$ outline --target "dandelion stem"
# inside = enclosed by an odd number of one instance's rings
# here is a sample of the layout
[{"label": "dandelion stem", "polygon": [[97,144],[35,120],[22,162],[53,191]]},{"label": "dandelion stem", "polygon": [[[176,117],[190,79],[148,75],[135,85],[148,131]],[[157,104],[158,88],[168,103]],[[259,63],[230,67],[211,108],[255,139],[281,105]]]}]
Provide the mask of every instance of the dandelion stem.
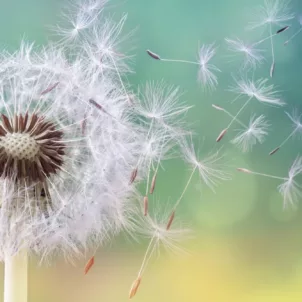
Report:
[{"label": "dandelion stem", "polygon": [[285,181],[289,179],[287,178],[281,177],[268,174],[261,173],[252,171],[249,170],[249,174],[252,174],[261,176],[271,178],[280,180]]},{"label": "dandelion stem", "polygon": [[201,65],[197,62],[189,61],[185,60],[181,60],[167,59],[161,59],[161,61],[171,62],[184,63],[190,64]]},{"label": "dandelion stem", "polygon": [[272,59],[272,63],[270,73],[271,78],[273,76],[275,61],[274,47],[273,43],[272,34],[271,22],[269,26],[270,38],[271,45]]},{"label": "dandelion stem", "polygon": [[263,39],[262,39],[259,41],[251,45],[253,46],[253,47],[258,45],[268,40],[273,38],[273,37],[277,35],[277,33],[273,34],[271,34],[271,35]]},{"label": "dandelion stem", "polygon": [[245,124],[238,119],[233,116],[235,115],[233,115],[225,109],[221,107],[218,107],[221,109],[218,109],[224,112],[230,117],[233,119],[235,118],[236,121],[242,126],[246,128],[248,128]]},{"label": "dandelion stem", "polygon": [[236,120],[239,115],[248,104],[252,98],[251,96],[240,109],[235,116],[234,116],[229,124],[226,129],[231,128],[229,127],[233,124],[234,120],[235,122]]},{"label": "dandelion stem", "polygon": [[[152,249],[152,244],[153,244],[155,240],[155,236],[153,236],[150,241],[146,251],[144,255],[144,256],[140,269],[138,273],[138,277],[141,277],[143,273],[145,267],[150,258],[150,255],[152,255],[153,247]],[[148,256],[149,254],[149,258]]]},{"label": "dandelion stem", "polygon": [[298,31],[291,36],[284,44],[285,45],[286,45],[296,36],[302,31],[302,26]]},{"label": "dandelion stem", "polygon": [[300,127],[296,127],[290,134],[279,146],[280,149],[293,135],[294,135],[299,128]]},{"label": "dandelion stem", "polygon": [[191,181],[195,171],[197,167],[198,166],[195,166],[190,176],[184,189],[181,195],[177,201],[173,209],[174,212],[180,203],[189,185]]},{"label": "dandelion stem", "polygon": [[5,256],[4,279],[4,302],[27,302],[27,281],[28,273],[27,269],[28,263],[27,252],[22,252],[14,256]]}]

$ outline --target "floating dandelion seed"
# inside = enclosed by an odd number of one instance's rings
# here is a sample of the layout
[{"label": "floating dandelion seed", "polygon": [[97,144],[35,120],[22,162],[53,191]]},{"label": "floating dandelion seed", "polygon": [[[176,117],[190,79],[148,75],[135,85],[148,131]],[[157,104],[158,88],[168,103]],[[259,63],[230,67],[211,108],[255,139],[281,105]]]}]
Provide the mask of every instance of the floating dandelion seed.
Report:
[{"label": "floating dandelion seed", "polygon": [[239,39],[232,39],[226,38],[225,40],[228,45],[230,51],[234,52],[237,59],[238,54],[242,54],[244,57],[243,65],[243,69],[246,69],[250,67],[255,68],[257,65],[262,63],[264,59],[264,56],[260,53],[264,51],[263,50],[256,47],[256,45],[246,43]]},{"label": "floating dandelion seed", "polygon": [[221,150],[210,152],[206,157],[199,159],[195,151],[192,141],[189,143],[184,143],[183,147],[185,159],[193,168],[191,178],[196,170],[198,171],[202,181],[210,188],[214,191],[214,187],[221,181],[228,180],[230,179],[230,175],[226,170],[227,166],[224,161],[224,155],[221,155]]},{"label": "floating dandelion seed", "polygon": [[210,63],[216,52],[216,48],[213,43],[209,45],[202,45],[199,50],[198,62],[184,60],[170,59],[161,58],[159,55],[149,50],[146,51],[149,56],[156,60],[159,60],[165,62],[169,62],[182,63],[198,65],[199,66],[198,75],[198,81],[202,84],[204,88],[209,88],[210,90],[214,90],[218,83],[217,77],[215,73],[221,71],[216,66]]},{"label": "floating dandelion seed", "polygon": [[232,39],[226,38],[225,40],[228,45],[230,51],[235,52],[237,58],[237,54],[243,54],[244,58],[243,69],[246,69],[250,67],[254,69],[255,68],[264,61],[264,57],[261,53],[265,52],[264,51],[263,49],[258,48],[258,45],[262,44],[264,42],[285,31],[289,28],[289,26],[285,26],[276,31],[277,32],[273,34],[254,43],[246,43],[243,41],[237,38],[238,39]]},{"label": "floating dandelion seed", "polygon": [[265,138],[268,134],[268,130],[270,125],[266,120],[264,115],[261,115],[257,117],[253,114],[250,119],[248,127],[244,126],[244,130],[240,130],[238,134],[231,142],[241,148],[243,152],[247,152],[250,151],[255,144],[258,143],[262,144],[264,142]]},{"label": "floating dandelion seed", "polygon": [[229,90],[239,95],[234,99],[236,100],[243,95],[248,96],[247,100],[232,119],[226,128],[223,129],[219,135],[216,140],[218,142],[222,139],[232,125],[236,120],[240,114],[249,103],[254,98],[260,102],[272,105],[281,106],[285,104],[278,96],[278,92],[274,90],[274,85],[266,85],[268,79],[260,79],[255,82],[251,80],[247,80],[243,79],[236,80],[236,85]]},{"label": "floating dandelion seed", "polygon": [[[265,116],[263,115],[258,116],[252,115],[249,122],[248,126],[243,123],[239,119],[235,118],[236,122],[240,124],[243,128],[243,130],[239,130],[238,134],[231,142],[239,147],[243,152],[247,152],[251,150],[253,146],[257,143],[263,143],[264,140],[268,133],[269,123],[265,120]],[[234,117],[233,115],[223,108],[219,106],[213,104],[212,107],[220,111],[224,112],[233,119]],[[217,140],[218,142],[226,134],[226,130],[220,134]]]},{"label": "floating dandelion seed", "polygon": [[301,185],[296,182],[295,178],[302,173],[302,156],[297,156],[289,170],[288,177],[281,177],[262,173],[256,172],[243,168],[238,168],[237,170],[244,173],[257,175],[280,180],[284,182],[278,186],[278,190],[283,197],[283,202],[284,208],[290,205],[295,205],[296,202],[298,202],[302,195],[302,189]]},{"label": "floating dandelion seed", "polygon": [[301,26],[299,30],[294,33],[284,44],[285,45],[286,45],[295,37],[302,31],[302,14],[298,16],[298,21],[300,26]]},{"label": "floating dandelion seed", "polygon": [[175,218],[175,210],[177,206],[176,202],[172,210],[166,206],[166,209],[163,211],[162,207],[155,207],[153,215],[145,217],[145,223],[146,227],[143,234],[149,238],[150,238],[149,244],[147,248],[140,268],[137,277],[134,281],[131,287],[129,294],[129,299],[135,296],[142,279],[144,273],[152,257],[155,253],[159,253],[162,247],[166,249],[170,252],[174,252],[181,253],[185,251],[179,247],[179,243],[183,238],[187,238],[190,233],[190,230],[181,226],[179,222]]},{"label": "floating dandelion seed", "polygon": [[289,5],[290,1],[284,0],[264,0],[264,5],[260,7],[255,13],[255,17],[256,21],[250,23],[249,29],[255,29],[260,27],[267,26],[268,28],[270,39],[271,47],[272,61],[270,71],[270,77],[273,77],[274,72],[275,68],[275,56],[273,40],[273,32],[272,25],[282,26],[286,22],[293,19],[294,15],[290,12]]},{"label": "floating dandelion seed", "polygon": [[302,133],[302,129],[301,114],[300,115],[297,109],[292,110],[292,114],[290,114],[287,112],[285,112],[286,114],[292,122],[293,124],[293,129],[291,133],[285,138],[281,144],[270,152],[269,155],[272,155],[276,153],[290,138],[294,136]]}]

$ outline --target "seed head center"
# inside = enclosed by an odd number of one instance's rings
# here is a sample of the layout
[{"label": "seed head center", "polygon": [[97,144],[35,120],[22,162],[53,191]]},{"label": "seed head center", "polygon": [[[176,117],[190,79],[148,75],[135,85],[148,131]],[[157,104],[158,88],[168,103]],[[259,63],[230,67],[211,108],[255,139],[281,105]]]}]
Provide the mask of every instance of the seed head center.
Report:
[{"label": "seed head center", "polygon": [[0,177],[9,178],[15,180],[25,180],[29,183],[36,182],[44,182],[46,178],[52,174],[56,174],[60,170],[63,163],[65,151],[65,144],[61,141],[64,133],[56,128],[55,124],[50,121],[45,120],[44,116],[39,116],[36,114],[29,115],[27,112],[25,115],[15,115],[11,120],[5,115],[1,113],[0,124]]},{"label": "seed head center", "polygon": [[18,160],[28,159],[29,160],[33,161],[36,156],[38,155],[40,147],[36,140],[27,133],[7,133],[7,135],[1,138],[0,142],[0,146],[4,148],[7,155],[8,155]]}]

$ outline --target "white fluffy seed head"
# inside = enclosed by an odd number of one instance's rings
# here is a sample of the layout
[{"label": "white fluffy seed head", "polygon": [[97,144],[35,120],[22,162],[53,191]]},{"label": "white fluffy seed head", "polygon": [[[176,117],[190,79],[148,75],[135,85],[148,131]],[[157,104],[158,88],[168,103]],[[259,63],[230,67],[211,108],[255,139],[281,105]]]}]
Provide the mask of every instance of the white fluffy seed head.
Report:
[{"label": "white fluffy seed head", "polygon": [[[135,218],[140,211],[135,200],[141,200],[136,188],[139,182],[147,179],[150,168],[156,168],[162,160],[171,157],[172,149],[184,134],[185,122],[184,117],[189,107],[179,101],[180,96],[177,88],[167,87],[164,82],[147,86],[143,100],[137,97],[133,105],[129,100],[129,92],[121,78],[128,69],[124,57],[118,49],[120,33],[126,18],[122,18],[117,24],[102,17],[97,7],[97,1],[92,0],[77,6],[82,11],[69,18],[74,28],[64,30],[60,26],[57,30],[62,38],[58,43],[47,45],[41,50],[35,48],[32,44],[22,43],[20,49],[13,54],[3,53],[0,57],[0,91],[4,91],[0,108],[3,113],[0,134],[0,260],[6,253],[13,254],[22,249],[38,254],[43,260],[59,251],[68,259],[80,256],[89,248],[100,246],[124,229],[133,236],[146,227]],[[130,181],[134,170],[138,170],[135,179]],[[85,3],[90,5],[84,9]]]}]

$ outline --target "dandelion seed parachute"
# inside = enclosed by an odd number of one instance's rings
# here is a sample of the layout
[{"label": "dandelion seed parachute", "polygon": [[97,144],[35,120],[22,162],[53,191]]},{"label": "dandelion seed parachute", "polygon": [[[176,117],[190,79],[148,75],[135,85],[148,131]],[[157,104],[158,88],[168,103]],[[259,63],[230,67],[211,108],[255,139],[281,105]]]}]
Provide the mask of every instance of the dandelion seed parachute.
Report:
[{"label": "dandelion seed parachute", "polygon": [[276,179],[283,182],[277,187],[279,192],[283,198],[283,204],[284,208],[290,205],[292,206],[296,204],[300,199],[302,195],[301,186],[295,178],[300,175],[301,175],[302,171],[302,156],[297,156],[290,168],[288,172],[288,177],[283,177],[267,174],[257,172],[253,171],[243,168],[236,168],[240,172],[256,175],[269,178]]}]

